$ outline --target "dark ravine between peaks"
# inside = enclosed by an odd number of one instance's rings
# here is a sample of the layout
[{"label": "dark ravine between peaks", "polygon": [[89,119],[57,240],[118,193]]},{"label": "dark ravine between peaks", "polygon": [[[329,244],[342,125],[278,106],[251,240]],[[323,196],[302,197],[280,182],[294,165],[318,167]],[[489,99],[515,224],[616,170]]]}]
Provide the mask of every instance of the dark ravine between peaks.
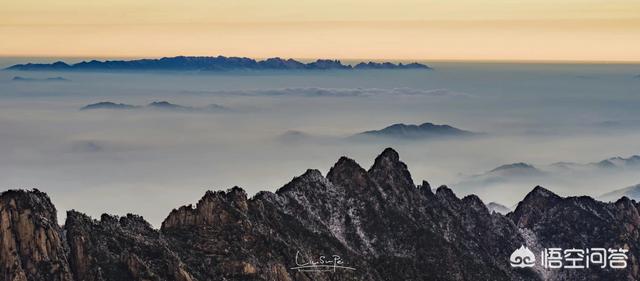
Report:
[{"label": "dark ravine between peaks", "polygon": [[272,58],[259,60],[243,57],[228,57],[222,56],[212,57],[179,56],[175,57],[166,57],[158,59],[118,60],[97,61],[99,60],[83,61],[72,65],[61,61],[49,64],[34,63],[20,64],[10,66],[5,70],[32,71],[221,71],[244,70],[334,70],[389,69],[393,70],[404,69],[415,69],[430,70],[430,66],[414,62],[409,64],[385,62],[363,62],[353,65],[344,64],[338,60],[319,59],[313,62],[305,63],[292,59]]},{"label": "dark ravine between peaks", "polygon": [[[308,170],[275,192],[260,192],[250,199],[242,188],[235,187],[225,191],[209,191],[193,206],[183,206],[171,211],[159,230],[155,229],[141,217],[134,215],[119,217],[103,214],[98,221],[76,211],[68,211],[64,226],[58,226],[56,209],[47,195],[39,191],[10,190],[0,194],[0,268],[3,280],[32,281],[175,280],[179,281],[230,280],[288,281],[293,280],[626,280],[638,280],[640,276],[640,225],[639,204],[626,198],[608,204],[586,197],[561,197],[542,187],[536,187],[507,215],[491,212],[477,196],[471,195],[460,199],[445,185],[433,192],[426,180],[416,187],[407,167],[394,149],[385,149],[368,171],[348,157],[341,157],[325,177],[318,170]],[[547,247],[574,248],[604,247],[629,249],[628,268],[618,269],[551,270],[540,267],[517,269],[509,265],[510,254],[523,245],[535,250]],[[297,255],[305,261],[323,256],[339,255],[346,269],[324,272],[305,272],[294,269]]]}]

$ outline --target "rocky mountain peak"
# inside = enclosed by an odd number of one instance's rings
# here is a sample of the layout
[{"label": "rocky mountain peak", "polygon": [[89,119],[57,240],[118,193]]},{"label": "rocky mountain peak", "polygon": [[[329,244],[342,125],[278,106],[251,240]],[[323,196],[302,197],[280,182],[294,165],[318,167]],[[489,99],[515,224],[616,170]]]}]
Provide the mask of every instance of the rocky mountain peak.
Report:
[{"label": "rocky mountain peak", "polygon": [[375,163],[379,163],[383,161],[388,161],[393,163],[401,161],[398,152],[393,149],[394,148],[388,147],[381,152],[381,154],[376,157],[375,162]]},{"label": "rocky mountain peak", "polygon": [[328,179],[323,176],[319,170],[315,169],[308,169],[306,172],[299,176],[293,178],[291,182],[288,183],[281,188],[276,191],[276,195],[283,195],[287,193],[305,193],[310,194],[318,192],[322,192],[326,191],[326,188],[331,185]]},{"label": "rocky mountain peak", "polygon": [[524,227],[529,226],[529,224],[539,218],[545,208],[551,208],[563,198],[550,191],[540,186],[536,186],[532,191],[528,193],[525,197],[517,206],[511,215],[511,217],[519,226]]},{"label": "rocky mountain peak", "polygon": [[466,206],[473,209],[474,211],[482,213],[489,213],[489,211],[487,207],[478,196],[474,195],[468,195],[463,198],[462,201]]},{"label": "rocky mountain peak", "polygon": [[310,180],[319,180],[323,178],[324,178],[322,174],[319,170],[315,169],[307,169],[303,175],[301,175],[302,178],[306,178]]},{"label": "rocky mountain peak", "polygon": [[223,224],[240,220],[244,217],[248,209],[247,199],[247,195],[245,191],[238,187],[234,187],[226,191],[207,191],[204,196],[200,199],[195,208],[191,206],[184,206],[172,211],[162,224],[162,229],[166,229],[185,226],[204,226],[214,224]]},{"label": "rocky mountain peak", "polygon": [[381,174],[385,172],[392,172],[394,173],[399,172],[404,173],[408,173],[408,169],[405,163],[401,162],[399,156],[397,152],[391,148],[387,148],[378,156],[377,156],[372,167],[370,168],[369,173],[374,174]]},{"label": "rocky mountain peak", "polygon": [[294,182],[302,184],[306,184],[315,182],[319,182],[326,181],[326,179],[319,170],[315,169],[308,169],[303,174],[299,176],[294,178],[292,181],[292,183]]},{"label": "rocky mountain peak", "polygon": [[418,187],[419,190],[424,194],[429,197],[432,197],[436,194],[434,194],[428,181],[424,180],[423,180],[421,184]]},{"label": "rocky mountain peak", "polygon": [[448,208],[459,210],[462,206],[461,201],[451,189],[445,185],[440,185],[436,190],[435,194],[435,198],[439,204]]},{"label": "rocky mountain peak", "polygon": [[549,198],[549,200],[561,199],[559,198],[562,198],[549,190],[541,186],[537,186],[530,192],[529,192],[525,198],[526,201],[528,197],[529,198]]},{"label": "rocky mountain peak", "polygon": [[428,189],[429,192],[433,192],[431,190],[431,186],[429,182],[425,180],[423,180],[421,184],[419,186],[420,189]]},{"label": "rocky mountain peak", "polygon": [[375,159],[374,163],[368,172],[372,180],[380,185],[384,193],[389,194],[396,194],[397,196],[404,197],[411,196],[412,191],[415,187],[413,180],[406,164],[401,161],[397,152],[391,148],[387,148]]},{"label": "rocky mountain peak", "polygon": [[352,159],[345,156],[343,156],[339,158],[339,159],[330,170],[328,174],[327,175],[328,178],[332,178],[338,174],[344,174],[352,172],[357,172],[360,170],[364,170],[356,161]]},{"label": "rocky mountain peak", "polygon": [[447,199],[453,198],[457,198],[457,197],[454,192],[450,188],[445,185],[441,185],[436,189],[436,193],[435,193],[438,198]]},{"label": "rocky mountain peak", "polygon": [[56,215],[57,211],[50,199],[48,195],[36,189],[32,189],[31,191],[19,190],[10,190],[3,192],[0,196],[3,202],[16,209],[28,209],[48,220],[53,223],[57,223]]},{"label": "rocky mountain peak", "polygon": [[517,206],[516,211],[519,207],[523,212],[523,210],[533,206],[550,206],[556,203],[563,198],[545,188],[540,186],[536,186],[533,190],[528,193],[525,197]]},{"label": "rocky mountain peak", "polygon": [[363,188],[369,185],[370,179],[365,170],[354,160],[343,156],[338,160],[330,170],[327,175],[327,179],[335,185],[347,187]]},{"label": "rocky mountain peak", "polygon": [[614,202],[615,205],[630,206],[635,206],[635,201],[625,196],[623,196]]}]

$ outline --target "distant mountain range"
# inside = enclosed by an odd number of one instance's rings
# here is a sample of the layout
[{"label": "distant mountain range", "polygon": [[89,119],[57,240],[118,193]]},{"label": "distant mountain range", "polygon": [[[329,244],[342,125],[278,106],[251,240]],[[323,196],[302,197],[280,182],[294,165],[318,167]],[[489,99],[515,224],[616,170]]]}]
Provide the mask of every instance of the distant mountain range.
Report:
[{"label": "distant mountain range", "polygon": [[365,142],[370,142],[387,141],[391,142],[400,141],[423,141],[448,138],[476,136],[480,134],[455,128],[448,125],[438,125],[430,123],[424,123],[420,125],[395,124],[379,130],[366,131],[345,137],[320,136],[309,134],[305,132],[297,130],[289,130],[277,136],[276,140],[282,143],[291,144],[315,142],[319,141],[326,142],[338,142],[342,141]]},{"label": "distant mountain range", "polygon": [[221,71],[244,70],[341,70],[364,69],[417,69],[430,70],[429,66],[415,62],[410,64],[384,62],[380,63],[376,62],[359,63],[354,66],[344,64],[338,60],[324,60],[320,59],[309,63],[304,63],[293,59],[271,58],[264,60],[259,60],[243,57],[227,57],[223,56],[211,57],[177,56],[179,57],[167,57],[159,59],[115,60],[100,61],[96,60],[85,61],[71,65],[61,61],[49,64],[29,63],[10,66],[5,70],[34,71]]},{"label": "distant mountain range", "polygon": [[99,103],[89,104],[79,109],[82,110],[86,110],[107,109],[118,110],[123,109],[130,109],[141,108],[142,106],[131,105],[127,104],[120,103],[106,102],[97,102]]},{"label": "distant mountain range", "polygon": [[584,164],[571,162],[557,162],[540,169],[530,164],[522,162],[502,165],[487,172],[481,174],[470,176],[466,181],[503,182],[514,178],[542,176],[553,173],[580,172],[588,172],[596,170],[621,169],[631,169],[640,168],[640,155],[634,155],[628,158],[618,157],[613,157],[601,161]]},{"label": "distant mountain range", "polygon": [[164,101],[156,101],[149,104],[145,106],[133,105],[120,103],[108,102],[101,102],[87,105],[79,109],[82,110],[95,110],[99,109],[116,110],[148,109],[163,110],[171,111],[190,112],[220,112],[229,111],[230,109],[221,105],[215,104],[211,104],[204,107],[198,107],[184,106],[171,103]]},{"label": "distant mountain range", "polygon": [[529,164],[521,162],[517,163],[509,164],[502,165],[488,172],[481,175],[475,177],[482,178],[486,178],[483,180],[499,177],[523,177],[540,176],[544,174],[544,172]]},{"label": "distant mountain range", "polygon": [[551,168],[554,168],[562,170],[574,170],[597,169],[610,169],[631,168],[640,167],[640,155],[634,155],[628,158],[618,157],[613,157],[599,161],[599,162],[586,163],[586,164],[570,162],[559,162],[551,164]]},{"label": "distant mountain range", "polygon": [[[37,190],[8,190],[0,194],[0,246],[0,264],[3,280],[22,281],[189,281],[226,280],[232,281],[357,280],[380,281],[429,280],[447,281],[476,280],[506,281],[639,280],[638,260],[640,256],[640,204],[626,198],[607,204],[586,196],[565,198],[539,186],[533,188],[507,215],[491,212],[475,194],[460,198],[449,187],[441,186],[434,191],[426,181],[416,186],[407,166],[393,149],[387,148],[379,155],[367,171],[351,158],[341,157],[325,176],[319,170],[308,170],[274,192],[262,191],[251,197],[241,188],[234,187],[225,191],[207,191],[197,204],[178,207],[170,211],[159,229],[153,227],[139,215],[130,214],[120,217],[106,214],[93,218],[74,210],[67,211],[64,224],[58,223],[56,207],[45,193]],[[618,263],[623,268],[613,268],[610,259],[601,257],[600,262],[580,269],[549,268],[542,258],[545,249],[556,247],[563,249],[624,249],[626,258]],[[526,246],[533,257],[531,267],[522,267],[512,255]],[[583,266],[585,259],[570,259],[553,259],[565,266],[576,260]]]},{"label": "distant mountain range", "polygon": [[438,125],[431,123],[424,123],[419,125],[398,123],[400,124],[394,124],[379,130],[366,131],[353,136],[352,138],[361,139],[382,138],[402,140],[419,140],[450,137],[467,137],[477,135],[477,133],[463,130],[447,125]]},{"label": "distant mountain range", "polygon": [[19,82],[66,82],[71,81],[67,79],[62,77],[58,77],[38,78],[34,78],[18,76],[14,76],[16,77],[13,77],[12,81]]},{"label": "distant mountain range", "polygon": [[520,162],[521,163],[505,164],[484,173],[475,175],[468,176],[458,183],[454,185],[461,190],[472,189],[466,192],[477,192],[476,188],[491,188],[492,185],[498,184],[502,184],[524,179],[534,179],[543,176],[547,173],[529,164]]},{"label": "distant mountain range", "polygon": [[615,190],[611,192],[606,193],[598,197],[598,199],[603,201],[606,202],[614,202],[618,200],[623,197],[623,196],[633,200],[640,201],[640,184],[639,184],[632,186],[621,189]]},{"label": "distant mountain range", "polygon": [[[628,158],[618,157],[612,157],[596,162],[587,163],[559,162],[547,165],[536,166],[522,162],[503,165],[483,173],[466,176],[462,175],[457,183],[453,184],[458,192],[462,194],[475,194],[488,201],[497,200],[505,200],[509,202],[521,194],[532,184],[543,183],[565,192],[574,192],[582,187],[589,190],[590,194],[594,192],[602,193],[607,189],[594,190],[597,185],[609,178],[614,179],[628,179],[636,173],[640,173],[640,156],[634,155]],[[598,198],[605,200],[614,201],[623,196],[640,199],[640,197],[631,197],[636,193],[630,188],[605,194]]]}]

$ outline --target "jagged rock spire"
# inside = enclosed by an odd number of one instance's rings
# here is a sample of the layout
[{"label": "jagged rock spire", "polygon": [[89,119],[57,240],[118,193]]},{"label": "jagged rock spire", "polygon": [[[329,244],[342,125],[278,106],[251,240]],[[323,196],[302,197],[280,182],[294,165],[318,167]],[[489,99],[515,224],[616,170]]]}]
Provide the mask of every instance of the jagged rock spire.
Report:
[{"label": "jagged rock spire", "polygon": [[236,186],[226,191],[207,191],[205,195],[200,199],[195,208],[188,206],[184,206],[173,210],[166,219],[162,222],[162,230],[167,229],[192,225],[208,225],[223,224],[232,221],[237,221],[241,219],[248,210],[247,195],[244,190]]},{"label": "jagged rock spire", "polygon": [[525,197],[518,205],[511,216],[515,223],[523,227],[529,226],[530,224],[539,219],[546,209],[549,209],[563,199],[559,196],[545,188],[537,185],[533,190],[528,193]]},{"label": "jagged rock spire", "polygon": [[403,192],[407,189],[411,189],[415,188],[410,172],[409,172],[406,164],[401,161],[397,152],[391,148],[387,148],[375,159],[374,163],[368,172],[372,179],[387,190],[391,190],[395,192]]},{"label": "jagged rock spire", "polygon": [[346,187],[349,187],[361,189],[371,186],[371,181],[365,170],[354,160],[343,156],[336,162],[327,175],[327,179],[335,185]]}]

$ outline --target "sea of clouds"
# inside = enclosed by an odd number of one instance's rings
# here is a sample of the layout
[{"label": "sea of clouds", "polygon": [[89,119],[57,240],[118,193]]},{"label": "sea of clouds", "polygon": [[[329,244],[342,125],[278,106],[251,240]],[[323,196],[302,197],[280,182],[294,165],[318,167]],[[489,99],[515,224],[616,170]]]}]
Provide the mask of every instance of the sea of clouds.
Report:
[{"label": "sea of clouds", "polygon": [[[340,156],[349,156],[368,169],[377,154],[388,146],[394,147],[408,165],[416,182],[426,179],[434,186],[447,183],[456,191],[455,184],[504,164],[522,162],[540,166],[562,161],[588,163],[616,156],[626,157],[640,153],[640,80],[633,77],[640,72],[638,65],[555,65],[438,63],[433,71],[284,72],[183,74],[177,73],[86,73],[0,72],[0,189],[36,188],[49,193],[63,218],[65,209],[77,209],[96,217],[105,212],[122,215],[129,212],[140,214],[158,226],[172,208],[196,202],[208,189],[225,189],[236,185],[245,188],[250,195],[262,190],[274,191],[310,167],[326,173]],[[522,181],[498,186],[487,184],[479,192],[485,201],[496,201],[511,207],[538,183],[563,195],[599,195],[608,191],[640,183],[639,173],[594,173]],[[426,122],[444,124],[484,134],[481,138],[428,140],[408,142],[388,140],[362,143],[344,140],[359,132],[383,128],[394,123],[420,124]],[[104,101],[141,105],[160,100],[195,108],[217,103],[231,110],[213,113],[139,110],[78,110],[85,105]],[[34,78],[62,77],[69,81],[12,81],[15,76]]]}]

